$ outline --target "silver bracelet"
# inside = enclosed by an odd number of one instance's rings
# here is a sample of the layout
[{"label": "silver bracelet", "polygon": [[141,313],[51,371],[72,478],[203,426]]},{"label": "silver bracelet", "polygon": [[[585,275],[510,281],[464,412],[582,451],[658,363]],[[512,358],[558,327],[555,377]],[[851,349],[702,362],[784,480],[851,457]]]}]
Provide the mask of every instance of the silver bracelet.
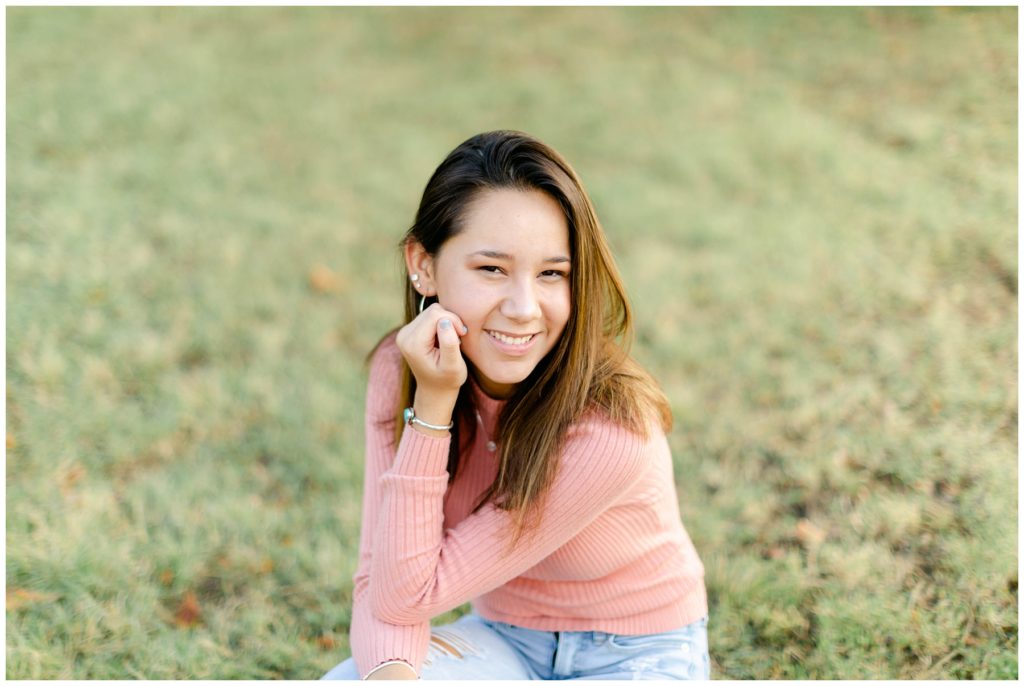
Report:
[{"label": "silver bracelet", "polygon": [[428,423],[415,416],[414,408],[410,406],[403,411],[403,419],[405,424],[415,424],[431,430],[440,431],[450,431],[454,426],[454,420],[447,425],[436,425]]}]

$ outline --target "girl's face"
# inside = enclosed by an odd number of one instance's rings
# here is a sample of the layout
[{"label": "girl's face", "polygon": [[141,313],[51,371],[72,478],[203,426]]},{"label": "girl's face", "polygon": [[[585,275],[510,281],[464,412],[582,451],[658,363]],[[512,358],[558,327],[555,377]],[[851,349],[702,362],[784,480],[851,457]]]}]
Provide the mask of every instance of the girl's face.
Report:
[{"label": "girl's face", "polygon": [[550,196],[537,190],[491,189],[482,192],[470,203],[463,218],[463,230],[443,244],[432,260],[425,252],[419,256],[441,305],[459,316],[470,331],[461,340],[461,351],[471,364],[478,382],[487,395],[498,398],[510,397],[514,389],[556,345],[570,316],[571,302],[569,273],[571,269],[568,226],[560,205]]}]

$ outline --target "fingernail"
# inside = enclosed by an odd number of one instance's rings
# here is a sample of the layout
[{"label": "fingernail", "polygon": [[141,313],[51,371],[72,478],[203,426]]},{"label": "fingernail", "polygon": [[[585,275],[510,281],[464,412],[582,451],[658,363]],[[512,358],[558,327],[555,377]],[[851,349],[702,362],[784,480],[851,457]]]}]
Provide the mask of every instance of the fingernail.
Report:
[{"label": "fingernail", "polygon": [[469,329],[468,328],[467,326],[463,325],[462,328],[462,332],[463,334],[467,334]]},{"label": "fingernail", "polygon": [[440,322],[440,328],[443,329],[447,329],[451,328],[452,324],[450,320],[448,319],[442,319]]}]

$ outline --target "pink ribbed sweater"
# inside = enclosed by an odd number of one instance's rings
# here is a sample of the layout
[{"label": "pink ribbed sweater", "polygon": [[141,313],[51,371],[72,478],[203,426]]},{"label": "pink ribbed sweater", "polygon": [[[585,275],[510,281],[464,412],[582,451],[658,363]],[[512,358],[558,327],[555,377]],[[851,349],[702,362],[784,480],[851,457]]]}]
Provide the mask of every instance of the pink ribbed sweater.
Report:
[{"label": "pink ribbed sweater", "polygon": [[503,403],[472,387],[483,426],[469,455],[463,455],[458,477],[449,489],[446,466],[450,438],[430,437],[406,426],[396,450],[393,437],[394,415],[399,387],[401,356],[392,338],[381,345],[371,363],[366,412],[366,461],[359,565],[355,577],[350,641],[360,677],[387,660],[404,660],[419,671],[427,650],[431,618],[470,601],[482,617],[533,629],[549,631],[599,631],[623,634],[657,633],[684,626],[708,614],[703,566],[680,520],[669,447],[663,432],[654,425],[647,440],[591,413],[570,430],[544,510],[539,531],[514,549],[509,550],[510,515],[488,504],[471,515],[477,497],[494,481],[498,458],[485,447]]}]

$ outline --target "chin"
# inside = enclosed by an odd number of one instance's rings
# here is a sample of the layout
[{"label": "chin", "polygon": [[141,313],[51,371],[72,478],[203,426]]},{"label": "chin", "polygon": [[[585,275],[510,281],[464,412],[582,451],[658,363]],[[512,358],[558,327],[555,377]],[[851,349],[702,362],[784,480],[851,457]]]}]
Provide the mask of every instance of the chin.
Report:
[{"label": "chin", "polygon": [[519,384],[529,377],[532,368],[524,373],[512,374],[507,373],[503,374],[490,374],[487,370],[478,368],[478,372],[492,383],[504,385],[515,384]]},{"label": "chin", "polygon": [[538,364],[518,365],[516,369],[508,369],[507,365],[498,365],[502,368],[495,369],[493,365],[479,365],[473,364],[478,379],[482,377],[492,384],[499,385],[517,385],[527,379]]}]

